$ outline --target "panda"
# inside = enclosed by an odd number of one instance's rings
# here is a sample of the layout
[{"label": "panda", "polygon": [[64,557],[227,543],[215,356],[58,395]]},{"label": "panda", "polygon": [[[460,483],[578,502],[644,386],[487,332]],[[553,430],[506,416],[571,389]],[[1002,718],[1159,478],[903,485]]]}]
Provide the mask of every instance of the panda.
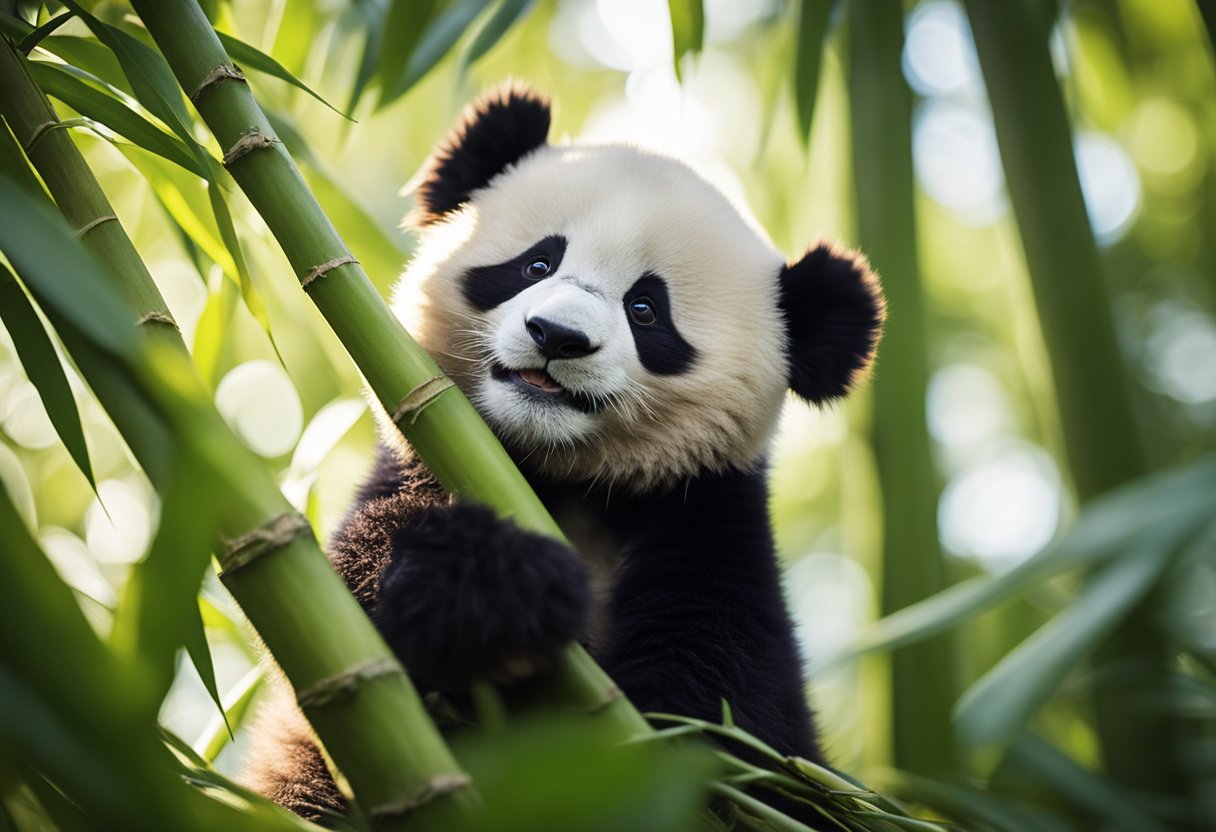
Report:
[{"label": "panda", "polygon": [[[393,307],[413,335],[477,406],[563,530],[570,545],[524,531],[480,507],[452,500],[410,448],[389,442],[328,549],[331,559],[423,694],[459,703],[473,680],[490,679],[508,689],[540,675],[569,640],[579,639],[639,710],[718,720],[727,701],[736,723],[782,753],[822,762],[822,753],[804,691],[802,663],[784,598],[768,511],[765,455],[788,390],[819,406],[842,397],[868,373],[886,313],[877,279],[861,255],[823,242],[788,264],[750,216],[677,158],[624,144],[548,143],[551,108],[537,92],[514,82],[482,96],[428,162],[416,186],[419,247],[398,288]],[[307,818],[345,807],[303,718],[290,706],[270,709],[257,727],[246,778],[256,789]]]}]

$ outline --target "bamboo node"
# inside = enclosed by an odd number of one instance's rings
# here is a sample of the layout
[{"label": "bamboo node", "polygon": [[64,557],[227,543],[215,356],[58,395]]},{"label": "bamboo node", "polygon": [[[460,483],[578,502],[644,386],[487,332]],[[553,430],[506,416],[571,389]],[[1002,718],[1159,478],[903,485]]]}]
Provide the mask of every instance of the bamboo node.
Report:
[{"label": "bamboo node", "polygon": [[34,128],[28,140],[23,148],[27,155],[31,152],[37,143],[48,133],[57,127],[60,123],[58,119],[54,119],[41,123]]},{"label": "bamboo node", "polygon": [[257,128],[253,128],[249,133],[243,135],[224,155],[221,162],[226,168],[245,155],[255,150],[270,147],[279,143],[278,139],[260,132]]},{"label": "bamboo node", "polygon": [[179,330],[179,326],[169,313],[157,310],[152,310],[141,316],[136,322],[137,327],[152,323],[166,325],[176,330]]},{"label": "bamboo node", "polygon": [[448,377],[444,375],[437,375],[426,380],[408,392],[403,398],[391,415],[392,420],[396,425],[408,417],[410,424],[414,424],[419,414],[447,389],[455,386],[454,382]]},{"label": "bamboo node", "polygon": [[402,667],[396,659],[391,657],[382,657],[359,664],[340,674],[320,680],[310,687],[297,693],[296,697],[298,705],[302,708],[308,708],[324,706],[336,701],[352,697],[357,691],[360,684],[380,676],[403,672]]},{"label": "bamboo node", "polygon": [[367,812],[374,822],[403,816],[421,807],[435,798],[471,785],[472,779],[462,772],[438,775],[400,800],[370,808]]},{"label": "bamboo node", "polygon": [[623,697],[623,691],[616,684],[612,684],[604,691],[600,700],[592,705],[587,709],[587,714],[594,714],[599,712],[606,708],[614,702]]},{"label": "bamboo node", "polygon": [[98,217],[74,232],[74,236],[78,239],[83,238],[89,232],[101,224],[111,221],[117,221],[117,217],[113,214],[109,214]]},{"label": "bamboo node", "polygon": [[196,101],[210,87],[229,79],[248,83],[239,66],[222,64],[212,70],[203,80],[189,97],[192,102]]},{"label": "bamboo node", "polygon": [[343,265],[360,263],[356,258],[348,254],[328,261],[312,267],[301,280],[301,287],[307,290],[311,283],[324,276],[329,272]]},{"label": "bamboo node", "polygon": [[306,518],[296,512],[288,512],[277,516],[262,526],[246,534],[234,539],[225,541],[220,556],[223,577],[248,565],[260,556],[283,548],[299,537],[307,533],[311,534],[311,527]]}]

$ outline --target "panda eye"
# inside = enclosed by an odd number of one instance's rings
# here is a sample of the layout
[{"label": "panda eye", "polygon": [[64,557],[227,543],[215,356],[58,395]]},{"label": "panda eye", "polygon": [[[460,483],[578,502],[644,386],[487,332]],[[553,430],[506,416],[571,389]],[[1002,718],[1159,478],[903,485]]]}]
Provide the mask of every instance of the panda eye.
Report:
[{"label": "panda eye", "polygon": [[648,297],[643,296],[631,301],[628,305],[628,310],[630,317],[634,323],[643,326],[648,326],[656,322],[657,318],[654,302]]},{"label": "panda eye", "polygon": [[532,258],[528,261],[523,270],[524,276],[530,279],[539,279],[548,275],[551,270],[551,260],[546,256],[541,255]]}]

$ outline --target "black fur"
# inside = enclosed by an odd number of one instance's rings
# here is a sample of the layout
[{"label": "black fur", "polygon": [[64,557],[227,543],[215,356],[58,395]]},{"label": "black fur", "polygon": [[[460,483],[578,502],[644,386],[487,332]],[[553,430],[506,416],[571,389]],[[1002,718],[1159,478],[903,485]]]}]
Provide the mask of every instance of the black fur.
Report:
[{"label": "black fur", "polygon": [[526,275],[525,269],[530,261],[542,254],[550,260],[550,271],[547,277],[557,273],[568,243],[565,237],[553,234],[542,239],[522,253],[502,263],[472,268],[465,275],[462,287],[465,297],[473,307],[481,311],[488,311],[510,299],[539,281]]},{"label": "black fur", "polygon": [[463,122],[433,156],[416,191],[417,207],[413,220],[419,225],[426,225],[437,221],[469,200],[474,191],[485,186],[495,177],[546,142],[551,120],[549,103],[533,91],[521,85],[505,85],[483,97],[465,113]]},{"label": "black fur", "polygon": [[624,297],[623,302],[627,315],[630,303],[641,297],[649,297],[654,303],[657,320],[649,325],[641,325],[629,319],[640,362],[647,370],[657,375],[672,375],[684,372],[692,366],[697,352],[680,334],[672,318],[670,302],[665,281],[654,273],[647,273],[634,283]]},{"label": "black fur", "polygon": [[819,404],[844,396],[869,368],[880,336],[886,308],[877,280],[863,257],[824,243],[810,250],[801,260],[784,268],[781,275],[781,308],[785,317],[790,341],[791,389],[809,402]]},{"label": "black fur", "polygon": [[422,685],[459,692],[481,677],[504,683],[517,676],[529,676],[546,666],[562,647],[582,635],[590,604],[587,571],[579,557],[558,541],[522,531],[481,506],[459,504],[425,509],[403,520],[391,533],[392,556],[382,576],[373,616],[379,629],[411,675]]}]

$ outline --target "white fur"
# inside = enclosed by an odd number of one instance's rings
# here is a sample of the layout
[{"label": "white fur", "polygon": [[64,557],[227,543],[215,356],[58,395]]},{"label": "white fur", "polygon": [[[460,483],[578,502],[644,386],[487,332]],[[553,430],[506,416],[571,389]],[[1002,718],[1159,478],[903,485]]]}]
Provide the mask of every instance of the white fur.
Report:
[{"label": "white fur", "polygon": [[[785,328],[778,305],[781,256],[749,216],[685,164],[673,158],[622,145],[544,146],[495,179],[448,219],[423,231],[420,249],[407,270],[393,305],[411,332],[461,386],[523,464],[561,478],[596,479],[638,490],[670,486],[701,470],[751,463],[762,454],[780,409],[788,377]],[[648,270],[666,279],[675,327],[698,353],[692,367],[680,375],[659,376],[646,371],[638,357],[623,303],[624,293]],[[559,404],[532,399],[488,374],[494,361],[514,369],[544,367],[546,362],[523,326],[532,314],[587,332],[597,350],[584,358],[552,360],[547,371],[563,386],[609,402],[601,412],[586,414]],[[559,233],[569,242],[557,272],[483,315],[468,304],[461,291],[463,275],[472,268],[513,259],[545,237]]]}]

